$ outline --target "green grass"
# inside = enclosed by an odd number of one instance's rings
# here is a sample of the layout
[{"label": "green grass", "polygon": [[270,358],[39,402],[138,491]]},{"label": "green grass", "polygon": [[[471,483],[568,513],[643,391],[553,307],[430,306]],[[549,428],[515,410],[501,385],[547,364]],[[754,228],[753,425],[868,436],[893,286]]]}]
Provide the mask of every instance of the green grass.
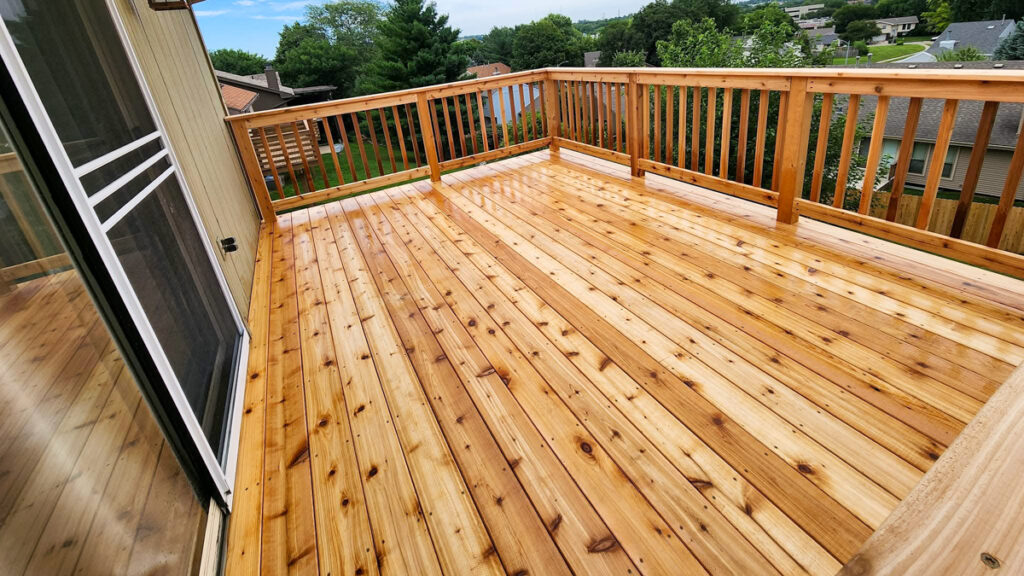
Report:
[{"label": "green grass", "polygon": [[[880,62],[913,54],[925,50],[924,46],[912,44],[901,45],[869,46],[872,62]],[[833,58],[833,64],[845,64],[848,60],[845,58]],[[851,57],[848,62],[852,63],[857,60]]]},{"label": "green grass", "polygon": [[[366,178],[371,178],[389,174],[394,172],[391,168],[390,161],[386,153],[382,151],[381,163],[383,171],[379,170],[377,164],[377,154],[371,143],[364,143],[367,159],[368,176],[357,147],[352,150],[352,158],[357,172],[354,179],[344,151],[338,153],[338,161],[346,184]],[[338,186],[340,183],[331,153],[322,154],[324,169],[327,175],[326,185],[319,164],[310,164],[310,175],[313,183],[313,191],[331,187]],[[287,169],[278,170],[284,189],[283,197],[296,196],[295,188]],[[303,194],[310,192],[309,187],[303,170],[294,167],[296,177],[300,182],[300,189]],[[415,156],[408,150],[409,170],[416,168]],[[396,151],[396,171],[404,171],[400,154]],[[276,190],[271,190],[272,196],[276,199],[281,199],[281,194]],[[268,187],[273,187],[269,180]]]},{"label": "green grass", "polygon": [[922,36],[909,36],[903,37],[905,42],[931,42],[934,36],[928,35],[924,35]]}]

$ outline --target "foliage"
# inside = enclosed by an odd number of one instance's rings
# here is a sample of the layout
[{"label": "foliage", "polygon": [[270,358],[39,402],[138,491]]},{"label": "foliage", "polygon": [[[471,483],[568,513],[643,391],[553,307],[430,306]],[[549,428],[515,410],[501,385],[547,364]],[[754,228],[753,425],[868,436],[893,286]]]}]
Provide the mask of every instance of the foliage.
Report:
[{"label": "foliage", "polygon": [[221,71],[239,75],[252,75],[262,73],[269,61],[261,55],[236,49],[220,49],[209,52],[210,58],[215,69]]},{"label": "foliage", "polygon": [[880,0],[876,5],[877,16],[881,18],[887,18],[920,15],[928,9],[927,0]]},{"label": "foliage", "polygon": [[283,83],[288,86],[301,87],[328,85],[336,85],[340,94],[352,94],[356,77],[356,70],[353,64],[357,61],[357,52],[349,47],[331,43],[325,36],[309,35],[287,50],[279,61],[277,66]]},{"label": "foliage", "polygon": [[781,25],[790,31],[790,36],[796,33],[798,27],[790,15],[785,12],[777,3],[769,3],[758,7],[743,16],[740,30],[745,34],[752,34],[765,24]]},{"label": "foliage", "polygon": [[952,11],[948,0],[928,0],[928,6],[929,10],[923,13],[922,16],[928,29],[937,33],[943,31],[953,20]]},{"label": "foliage", "polygon": [[854,43],[853,45],[859,56],[865,57],[869,54],[870,50],[866,42],[861,40]]},{"label": "foliage", "polygon": [[674,22],[669,39],[657,42],[657,52],[659,60],[663,66],[672,67],[737,67],[742,65],[744,52],[728,30],[719,31],[714,21],[708,17],[697,22],[686,19]]},{"label": "foliage", "polygon": [[641,48],[640,38],[632,27],[629,20],[619,20],[608,23],[600,32],[596,44],[596,49],[601,51],[599,65],[604,66],[613,65],[613,59],[621,52],[632,52],[639,51],[641,55],[640,62],[644,61],[645,57]]},{"label": "foliage", "polygon": [[836,10],[832,17],[837,32],[841,33],[845,32],[848,25],[853,22],[867,20],[873,20],[877,16],[875,7],[870,5],[862,4],[851,4]]},{"label": "foliage", "polygon": [[514,38],[511,66],[514,70],[526,70],[550,66],[554,67],[565,64],[575,66],[581,66],[583,62],[583,54],[592,44],[574,27],[568,17],[555,14],[551,14],[541,19],[518,27]]},{"label": "foliage", "polygon": [[1018,22],[1016,31],[1000,43],[994,54],[994,59],[999,60],[1024,60],[1024,22]]},{"label": "foliage", "polygon": [[[326,4],[308,6],[306,13],[306,22],[324,32],[332,43],[361,50],[373,50],[374,42],[382,16],[382,9],[376,2],[361,0],[333,0]],[[366,57],[366,52],[361,52],[362,58]]]},{"label": "foliage", "polygon": [[670,37],[675,22],[686,19],[697,22],[707,18],[711,19],[719,29],[735,29],[738,23],[739,9],[727,0],[656,0],[645,6],[632,17],[631,26],[639,38],[640,43],[639,47],[647,54],[649,62],[657,66],[660,62],[657,52],[657,43]]},{"label": "foliage", "polygon": [[848,24],[845,31],[840,34],[841,38],[849,42],[868,41],[881,33],[880,29],[874,21],[868,20],[859,20]]},{"label": "foliage", "polygon": [[516,32],[512,27],[493,27],[489,33],[483,36],[477,53],[470,57],[475,64],[485,64],[499,62],[510,65],[513,57]]},{"label": "foliage", "polygon": [[954,22],[988,20],[998,20],[1004,16],[1011,19],[1018,19],[1024,16],[1024,4],[1018,0],[948,0],[952,16]]},{"label": "foliage", "polygon": [[615,23],[627,22],[631,16],[620,16],[611,18],[595,20],[581,20],[574,23],[574,27],[579,30],[582,34],[589,35],[594,35],[599,34],[608,26]]},{"label": "foliage", "polygon": [[639,50],[635,50],[631,51],[620,51],[615,53],[611,61],[610,65],[614,67],[642,67],[646,65],[644,52]]},{"label": "foliage", "polygon": [[940,53],[936,59],[943,62],[957,62],[980,61],[986,60],[986,56],[973,46],[967,46],[963,48],[955,50],[946,50]]},{"label": "foliage", "polygon": [[767,22],[753,32],[749,53],[745,59],[744,65],[750,67],[771,68],[782,68],[805,67],[811,64],[809,57],[811,50],[809,41],[803,45],[797,42],[790,41],[793,35],[789,26],[783,23],[775,24]]},{"label": "foliage", "polygon": [[380,54],[369,66],[358,88],[364,93],[376,93],[417,87],[453,81],[463,74],[469,60],[453,48],[459,36],[459,31],[448,26],[448,16],[437,13],[436,4],[422,0],[395,0],[386,13],[385,19],[381,22],[376,42]]},{"label": "foliage", "polygon": [[[846,105],[845,101],[847,97],[843,96],[836,99],[829,127],[828,142],[822,172],[821,203],[831,204],[835,196],[846,118],[845,114],[839,113]],[[847,182],[848,190],[844,198],[843,207],[848,210],[858,210],[861,192],[850,185],[863,180],[867,159],[859,153],[855,146],[850,160]],[[809,198],[817,148],[811,145],[806,163],[803,196]],[[869,137],[874,114],[870,114],[856,122],[854,142],[860,142]],[[816,136],[819,132],[821,102],[816,101],[812,115],[811,135]],[[888,155],[880,160],[876,181],[880,181],[889,168],[892,160]]]}]

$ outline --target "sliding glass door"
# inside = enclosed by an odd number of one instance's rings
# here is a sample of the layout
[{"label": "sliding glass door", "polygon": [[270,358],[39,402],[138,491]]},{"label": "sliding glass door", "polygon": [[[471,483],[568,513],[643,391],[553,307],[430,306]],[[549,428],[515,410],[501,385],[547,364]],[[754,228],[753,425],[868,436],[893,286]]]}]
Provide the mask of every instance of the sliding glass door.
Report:
[{"label": "sliding glass door", "polygon": [[231,433],[238,416],[237,393],[248,339],[225,284],[165,136],[112,7],[102,0],[0,0],[3,25],[0,53],[58,168],[78,213],[98,251],[140,335],[145,352],[152,357],[173,405],[160,408],[179,412],[189,438],[203,458],[225,502],[229,502],[233,460]]}]

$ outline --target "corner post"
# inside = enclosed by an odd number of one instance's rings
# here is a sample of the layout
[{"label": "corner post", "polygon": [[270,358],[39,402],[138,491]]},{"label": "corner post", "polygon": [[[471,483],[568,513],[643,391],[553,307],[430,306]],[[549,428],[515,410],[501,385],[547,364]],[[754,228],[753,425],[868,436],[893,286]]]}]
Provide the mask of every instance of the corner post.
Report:
[{"label": "corner post", "polygon": [[550,139],[549,147],[552,152],[557,152],[559,147],[557,139],[561,137],[560,106],[560,100],[558,97],[558,86],[555,80],[550,77],[550,72],[545,72],[544,87],[544,92],[548,131],[548,136]]},{"label": "corner post", "polygon": [[265,182],[263,172],[252,141],[249,134],[249,128],[245,121],[233,121],[228,119],[238,152],[255,198],[263,221],[269,223],[276,222],[276,217],[269,191]]},{"label": "corner post", "polygon": [[417,94],[417,106],[418,118],[426,155],[430,170],[430,181],[437,182],[441,180],[440,168],[434,132],[428,109],[429,101],[425,93],[421,92]]},{"label": "corner post", "polygon": [[627,102],[628,118],[626,135],[627,139],[627,147],[629,152],[631,173],[633,177],[643,177],[644,171],[639,165],[641,139],[647,136],[640,134],[640,128],[641,117],[639,91],[641,87],[637,83],[636,73],[630,73],[627,88]]},{"label": "corner post", "polygon": [[783,143],[781,159],[781,165],[777,167],[779,171],[779,190],[777,216],[777,222],[793,224],[799,218],[796,202],[802,195],[813,104],[813,93],[807,92],[807,79],[803,77],[792,77],[786,107],[781,113],[785,114],[782,123]]}]

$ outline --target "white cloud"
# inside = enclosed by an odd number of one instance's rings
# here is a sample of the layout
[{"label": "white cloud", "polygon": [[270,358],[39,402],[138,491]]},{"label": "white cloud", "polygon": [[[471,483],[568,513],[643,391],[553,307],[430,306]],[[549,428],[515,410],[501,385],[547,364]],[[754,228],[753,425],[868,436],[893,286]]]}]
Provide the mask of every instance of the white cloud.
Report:
[{"label": "white cloud", "polygon": [[229,10],[195,10],[194,13],[197,18],[210,17],[219,16],[225,14],[229,12]]},{"label": "white cloud", "polygon": [[233,4],[237,5],[242,6],[252,6],[256,4],[257,3],[253,0],[238,0]]}]

